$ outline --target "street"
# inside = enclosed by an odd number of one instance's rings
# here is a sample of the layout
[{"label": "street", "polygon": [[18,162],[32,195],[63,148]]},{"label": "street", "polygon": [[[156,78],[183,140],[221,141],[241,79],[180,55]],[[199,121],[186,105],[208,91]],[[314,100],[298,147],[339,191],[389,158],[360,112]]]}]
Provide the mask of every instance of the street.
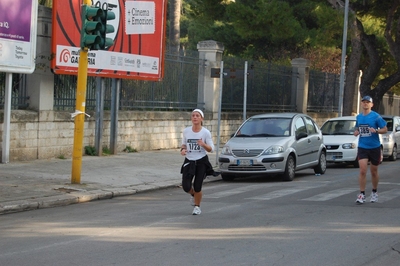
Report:
[{"label": "street", "polygon": [[[397,265],[400,260],[400,195],[399,162],[385,161],[380,167],[379,203],[370,203],[368,196],[365,204],[358,206],[355,202],[358,191],[358,168],[330,164],[325,175],[317,176],[310,170],[299,171],[293,182],[281,182],[279,177],[265,178],[245,178],[227,182],[220,181],[205,184],[203,190],[202,215],[191,216],[192,207],[189,202],[189,196],[179,187],[159,190],[122,197],[62,207],[36,210],[0,216],[0,265],[236,265]],[[368,172],[367,197],[371,189],[370,176]]]}]

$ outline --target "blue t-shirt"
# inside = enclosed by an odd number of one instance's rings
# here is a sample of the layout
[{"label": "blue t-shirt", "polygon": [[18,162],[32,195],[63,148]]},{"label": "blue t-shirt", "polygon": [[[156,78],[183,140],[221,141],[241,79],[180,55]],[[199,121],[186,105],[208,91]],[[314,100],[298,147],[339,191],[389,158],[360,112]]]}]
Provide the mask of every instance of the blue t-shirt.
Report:
[{"label": "blue t-shirt", "polygon": [[374,129],[382,128],[386,126],[386,122],[379,114],[372,110],[369,114],[365,115],[362,113],[358,114],[356,118],[356,128],[357,126],[360,134],[359,137],[359,142],[358,146],[362,148],[369,149],[377,148],[381,146],[379,135],[375,133],[370,132],[369,128],[376,128]]}]

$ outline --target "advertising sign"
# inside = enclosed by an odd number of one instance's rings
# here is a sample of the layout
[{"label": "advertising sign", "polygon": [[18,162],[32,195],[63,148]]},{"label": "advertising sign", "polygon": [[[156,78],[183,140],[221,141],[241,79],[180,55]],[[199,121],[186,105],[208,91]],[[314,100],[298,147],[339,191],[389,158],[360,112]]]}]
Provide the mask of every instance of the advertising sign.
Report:
[{"label": "advertising sign", "polygon": [[[115,31],[106,37],[114,39],[114,44],[106,50],[88,50],[88,75],[115,78],[137,79],[158,81],[162,79],[164,72],[164,56],[167,0],[104,0],[98,1],[92,0],[92,5],[104,6],[107,2],[108,9],[115,13],[116,17],[110,24],[114,26]],[[53,29],[52,50],[53,56],[51,67],[56,74],[76,75],[78,71],[78,65],[80,52],[81,22],[81,6],[84,0],[53,0]]]},{"label": "advertising sign", "polygon": [[38,7],[37,0],[0,0],[0,72],[17,73],[32,73],[35,68],[36,45],[37,25],[37,11]]}]

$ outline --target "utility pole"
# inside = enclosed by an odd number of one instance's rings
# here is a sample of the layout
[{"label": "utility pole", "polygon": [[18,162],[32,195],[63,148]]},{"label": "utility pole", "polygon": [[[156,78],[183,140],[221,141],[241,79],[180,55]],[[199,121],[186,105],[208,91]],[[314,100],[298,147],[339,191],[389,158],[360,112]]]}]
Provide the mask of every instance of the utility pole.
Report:
[{"label": "utility pole", "polygon": [[347,38],[348,18],[348,14],[349,0],[346,0],[345,3],[344,24],[343,32],[342,49],[341,66],[340,81],[339,102],[338,111],[338,115],[340,118],[343,114],[343,103],[344,97],[345,73],[345,69],[346,49]]}]

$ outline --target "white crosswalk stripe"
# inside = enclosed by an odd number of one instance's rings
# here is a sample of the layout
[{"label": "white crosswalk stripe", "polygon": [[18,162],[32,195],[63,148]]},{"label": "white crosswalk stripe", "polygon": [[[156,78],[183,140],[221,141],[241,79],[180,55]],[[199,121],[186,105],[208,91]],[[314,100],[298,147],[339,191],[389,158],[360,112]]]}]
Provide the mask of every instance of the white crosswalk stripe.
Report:
[{"label": "white crosswalk stripe", "polygon": [[285,196],[297,193],[303,191],[315,188],[318,186],[303,186],[301,187],[291,188],[278,190],[254,197],[247,198],[245,199],[258,200],[269,200]]},{"label": "white crosswalk stripe", "polygon": [[358,189],[350,188],[348,189],[344,188],[340,188],[342,189],[338,189],[330,191],[325,192],[321,194],[320,194],[307,198],[301,200],[310,201],[325,201],[333,199],[350,193],[355,193],[355,196],[358,191]]},{"label": "white crosswalk stripe", "polygon": [[[224,190],[224,188],[217,192],[209,194],[205,194],[203,198],[215,199],[233,196],[252,191],[254,196],[243,198],[247,200],[255,200],[264,201],[276,199],[305,191],[324,187],[329,188],[330,182],[318,182],[314,184],[307,182],[298,182],[289,184],[285,182],[281,183],[268,183],[244,186],[241,186],[234,189]],[[308,192],[308,197],[304,197],[298,196],[297,200],[313,202],[323,202],[333,200],[342,196],[350,194],[354,194],[354,201],[359,191],[357,187],[345,188],[329,190],[327,189],[322,193],[316,194],[310,197]],[[392,200],[400,196],[400,190],[397,186],[393,189],[389,190],[380,187],[379,196],[379,203]],[[382,181],[382,185],[390,185],[392,186],[400,184],[383,183]],[[367,195],[367,202],[369,202],[369,195]],[[271,192],[264,193],[266,189]],[[321,192],[321,188],[317,191]],[[286,187],[288,188],[281,188]]]},{"label": "white crosswalk stripe", "polygon": [[378,202],[380,203],[392,200],[400,196],[400,189],[394,189],[390,190],[381,192],[378,191]]},{"label": "white crosswalk stripe", "polygon": [[[221,191],[207,195],[203,196],[205,198],[218,198],[230,196],[246,192],[251,191],[253,191],[261,187],[260,186],[260,185],[250,185],[252,186],[248,186],[240,187],[235,189],[229,190]],[[263,185],[261,186],[265,187],[265,185]]]}]

